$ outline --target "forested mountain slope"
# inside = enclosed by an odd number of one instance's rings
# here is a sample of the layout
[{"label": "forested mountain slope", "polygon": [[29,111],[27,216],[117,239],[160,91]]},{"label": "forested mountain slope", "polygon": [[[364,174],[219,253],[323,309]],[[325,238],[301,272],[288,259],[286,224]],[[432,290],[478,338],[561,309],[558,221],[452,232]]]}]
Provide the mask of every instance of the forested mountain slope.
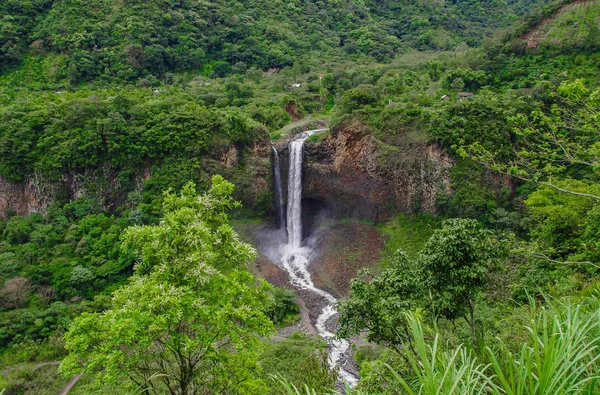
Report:
[{"label": "forested mountain slope", "polygon": [[0,58],[5,68],[19,63],[24,55],[60,55],[51,63],[75,83],[99,77],[128,81],[149,73],[159,75],[169,71],[196,70],[208,67],[218,75],[226,74],[229,67],[210,63],[221,60],[233,65],[239,62],[264,69],[292,65],[299,55],[311,53],[329,57],[352,56],[367,56],[383,62],[408,48],[427,49],[449,49],[463,41],[472,46],[477,45],[496,28],[506,26],[518,16],[528,13],[546,0],[422,1],[287,1],[235,1],[229,0],[207,1],[185,0],[128,1],[104,0],[91,2],[72,0],[7,0],[0,5]]}]

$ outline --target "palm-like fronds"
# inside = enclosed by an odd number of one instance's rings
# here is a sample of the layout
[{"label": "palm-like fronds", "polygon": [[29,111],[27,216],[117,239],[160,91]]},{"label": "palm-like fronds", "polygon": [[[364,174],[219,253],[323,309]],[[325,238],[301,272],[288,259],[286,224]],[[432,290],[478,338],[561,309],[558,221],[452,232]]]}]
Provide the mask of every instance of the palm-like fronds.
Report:
[{"label": "palm-like fronds", "polygon": [[518,355],[514,355],[501,340],[495,348],[487,347],[487,355],[491,362],[492,368],[502,389],[501,393],[510,395],[559,394],[577,394],[597,391],[600,378],[597,363],[600,357],[599,348],[600,310],[588,315],[583,314],[580,307],[566,304],[555,314],[542,307],[538,313],[534,312],[530,326],[525,327],[529,334],[529,342],[522,345]]},{"label": "palm-like fronds", "polygon": [[444,350],[440,344],[440,335],[436,334],[432,344],[428,344],[425,338],[423,329],[420,321],[408,313],[407,318],[413,339],[412,348],[415,351],[406,353],[409,362],[414,376],[407,380],[392,368],[388,366],[395,379],[406,392],[411,395],[422,394],[434,394],[438,395],[451,394],[488,394],[495,387],[491,379],[484,374],[488,366],[482,366],[462,345],[452,350]]},{"label": "palm-like fronds", "polygon": [[323,393],[319,393],[314,389],[309,388],[306,384],[304,387],[299,388],[294,385],[281,376],[277,375],[271,375],[272,380],[278,385],[281,390],[282,394],[289,395],[356,395],[368,395],[360,390],[350,388],[347,384],[343,393],[333,390]]},{"label": "palm-like fronds", "polygon": [[[387,365],[399,393],[414,395],[457,395],[474,394],[515,395],[600,394],[600,305],[595,305],[591,311],[586,311],[580,306],[568,302],[563,305],[537,309],[533,307],[530,325],[525,328],[529,339],[514,354],[507,343],[498,338],[496,346],[485,348],[485,356],[490,363],[482,363],[462,345],[448,350],[443,347],[438,333],[430,343],[426,340],[421,322],[411,314],[406,315],[412,338],[411,344],[406,346],[406,355],[411,371],[409,375],[404,376],[392,367]],[[286,395],[318,395],[315,391],[308,388],[299,389],[280,378],[276,378]],[[346,391],[346,394],[360,395],[358,391]],[[334,391],[329,395],[340,395]],[[530,305],[535,306],[534,300]]]},{"label": "palm-like fronds", "polygon": [[[318,395],[315,389],[311,389],[306,385],[303,387],[299,388],[282,377],[278,375],[272,375],[271,377],[276,384],[281,388],[282,394],[291,395]],[[334,391],[327,395],[334,395],[339,394]]]}]

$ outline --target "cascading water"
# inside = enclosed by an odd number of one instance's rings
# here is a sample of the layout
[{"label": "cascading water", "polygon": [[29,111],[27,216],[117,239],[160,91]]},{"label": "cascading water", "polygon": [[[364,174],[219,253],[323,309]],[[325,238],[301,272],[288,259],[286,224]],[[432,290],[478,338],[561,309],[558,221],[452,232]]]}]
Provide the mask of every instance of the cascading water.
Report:
[{"label": "cascading water", "polygon": [[301,246],[302,234],[301,209],[302,177],[302,150],[306,136],[294,141],[290,142],[289,147],[289,160],[290,164],[289,168],[288,187],[287,222],[288,244],[293,248],[298,248]]},{"label": "cascading water", "polygon": [[338,313],[334,307],[336,299],[333,295],[316,287],[311,278],[308,268],[312,252],[309,246],[302,247],[301,197],[302,193],[302,160],[304,142],[311,134],[327,129],[319,129],[302,133],[300,137],[289,143],[290,161],[288,185],[287,222],[288,243],[283,249],[281,264],[288,274],[293,285],[299,289],[311,291],[325,300],[325,305],[318,316],[315,325],[319,335],[325,339],[329,346],[329,364],[331,368],[339,367],[339,373],[342,379],[351,385],[356,384],[357,378],[341,366],[342,359],[349,349],[349,343],[344,340],[335,340],[335,334],[327,329],[327,322]]},{"label": "cascading water", "polygon": [[275,181],[275,185],[276,201],[278,217],[278,224],[281,229],[285,226],[285,221],[283,203],[282,189],[281,180],[279,157],[277,149],[272,145],[273,151],[274,175]]}]

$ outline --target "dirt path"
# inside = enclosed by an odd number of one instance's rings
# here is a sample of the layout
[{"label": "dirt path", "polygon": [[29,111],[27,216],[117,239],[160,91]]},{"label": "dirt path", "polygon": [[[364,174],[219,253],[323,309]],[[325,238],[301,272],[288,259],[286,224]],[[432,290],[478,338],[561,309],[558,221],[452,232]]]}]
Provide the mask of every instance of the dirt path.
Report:
[{"label": "dirt path", "polygon": [[[0,371],[0,376],[5,376],[15,371],[16,370],[24,368],[28,368],[33,371],[42,367],[47,366],[57,366],[61,364],[61,361],[51,361],[49,362],[44,362],[31,365],[20,365],[11,367],[11,368]],[[79,374],[70,381],[67,385],[60,393],[60,395],[67,395],[69,392],[82,376],[82,374]]]}]

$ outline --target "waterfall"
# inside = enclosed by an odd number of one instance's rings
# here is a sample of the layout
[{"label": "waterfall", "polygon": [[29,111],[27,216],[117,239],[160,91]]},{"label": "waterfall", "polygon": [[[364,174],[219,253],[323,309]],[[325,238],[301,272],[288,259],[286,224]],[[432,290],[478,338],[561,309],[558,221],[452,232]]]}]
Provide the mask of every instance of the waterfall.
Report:
[{"label": "waterfall", "polygon": [[275,181],[274,179],[276,199],[278,222],[279,228],[283,228],[285,225],[285,218],[284,214],[283,201],[282,190],[280,168],[278,150],[272,145],[273,151],[274,175]]},{"label": "waterfall", "polygon": [[316,287],[312,280],[308,269],[312,254],[310,246],[302,247],[302,228],[301,211],[303,146],[305,141],[311,134],[327,129],[319,129],[302,133],[298,138],[289,144],[289,166],[288,187],[287,222],[288,244],[284,248],[280,263],[289,275],[291,282],[296,288],[313,292],[323,300],[323,306],[316,320],[315,326],[320,336],[324,338],[329,346],[329,366],[333,369],[339,366],[339,375],[346,382],[352,386],[356,384],[357,378],[341,366],[349,350],[349,342],[335,339],[335,334],[328,329],[328,323],[337,313],[334,306],[337,300],[333,295]]},{"label": "waterfall", "polygon": [[293,248],[297,248],[301,247],[302,235],[301,208],[302,180],[303,147],[305,140],[313,134],[328,129],[317,129],[301,133],[297,139],[289,143],[289,158],[288,193],[287,218],[287,222],[288,244]]},{"label": "waterfall", "polygon": [[298,248],[301,246],[302,234],[301,209],[302,179],[302,165],[303,147],[306,136],[294,141],[290,142],[289,147],[289,160],[290,164],[289,168],[288,185],[287,227],[288,237],[288,244],[293,248]]}]

